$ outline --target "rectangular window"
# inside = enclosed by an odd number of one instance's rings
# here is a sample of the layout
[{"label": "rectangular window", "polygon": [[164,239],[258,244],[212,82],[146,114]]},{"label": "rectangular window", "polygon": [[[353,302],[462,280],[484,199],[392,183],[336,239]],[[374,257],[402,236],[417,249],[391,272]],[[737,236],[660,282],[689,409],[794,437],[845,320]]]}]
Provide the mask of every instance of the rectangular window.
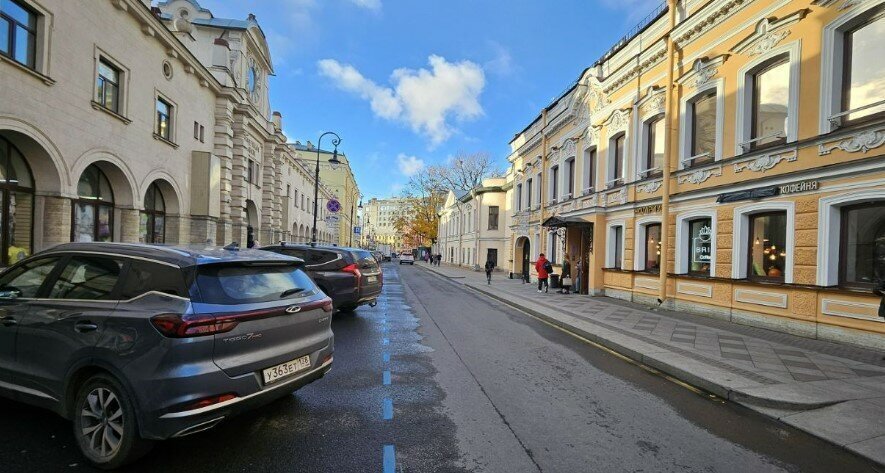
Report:
[{"label": "rectangular window", "polygon": [[788,58],[785,57],[769,64],[754,74],[753,79],[753,101],[751,139],[755,140],[752,144],[752,149],[781,144],[786,142],[786,138],[790,85],[790,66]]},{"label": "rectangular window", "polygon": [[516,188],[516,207],[517,211],[521,211],[522,209],[522,195],[523,189],[522,184],[518,184]]},{"label": "rectangular window", "polygon": [[688,236],[689,240],[688,245],[689,251],[687,257],[688,259],[687,266],[689,274],[693,274],[710,275],[712,252],[712,234],[711,219],[707,218],[700,218],[688,221]]},{"label": "rectangular window", "polygon": [[622,178],[623,162],[625,150],[625,134],[620,134],[611,140],[611,145],[614,151],[610,153],[612,160],[610,164],[610,170],[611,184],[617,184]]},{"label": "rectangular window", "polygon": [[557,259],[558,235],[555,231],[550,233],[550,250],[549,254],[550,258],[549,258],[552,264],[556,264]]},{"label": "rectangular window", "polygon": [[157,98],[156,107],[157,119],[155,133],[162,138],[168,141],[171,141],[172,123],[171,119],[172,115],[172,105],[160,98]]},{"label": "rectangular window", "polygon": [[613,245],[613,263],[612,267],[616,269],[621,269],[622,267],[623,234],[623,226],[614,226],[613,229],[613,237],[614,241],[612,247]]},{"label": "rectangular window", "polygon": [[119,99],[120,95],[120,71],[105,60],[100,58],[98,64],[96,91],[95,101],[103,107],[116,113],[120,113]]},{"label": "rectangular window", "polygon": [[499,206],[489,206],[489,217],[488,230],[498,230],[499,220]]},{"label": "rectangular window", "polygon": [[575,162],[574,158],[567,160],[567,192],[570,196],[574,196],[574,191],[575,169]]},{"label": "rectangular window", "polygon": [[691,156],[699,156],[690,163],[690,165],[697,165],[712,162],[715,158],[716,130],[716,91],[714,90],[697,98],[690,103],[691,131]]},{"label": "rectangular window", "polygon": [[784,278],[786,255],[786,212],[770,212],[749,215],[748,278],[752,280],[767,280],[783,282]]},{"label": "rectangular window", "polygon": [[198,122],[195,121],[193,127],[193,135],[194,139],[199,140],[199,126]]},{"label": "rectangular window", "polygon": [[[843,68],[844,76],[843,80],[842,103],[843,111],[848,111],[871,105],[885,100],[885,90],[881,81],[885,74],[885,59],[882,54],[881,46],[885,40],[885,18],[880,10],[878,15],[873,15],[873,19],[845,33],[844,38]],[[845,118],[849,121],[865,117],[885,111],[885,103],[859,111],[848,114]]]},{"label": "rectangular window", "polygon": [[873,289],[879,280],[885,278],[885,202],[875,202],[844,207],[841,211],[841,216],[839,280],[841,286],[868,289]]},{"label": "rectangular window", "polygon": [[533,181],[531,178],[527,180],[527,185],[526,189],[527,195],[527,199],[526,199],[528,207],[531,208],[533,205],[532,195],[533,185]]},{"label": "rectangular window", "polygon": [[595,189],[595,183],[596,175],[595,177],[596,157],[596,148],[584,150],[587,182],[586,190],[589,192]]},{"label": "rectangular window", "polygon": [[202,144],[204,141],[204,126],[202,125],[200,125],[199,130],[199,140]]},{"label": "rectangular window", "polygon": [[558,191],[559,173],[559,166],[554,166],[551,170],[551,199],[553,200],[557,199],[559,195]]},{"label": "rectangular window", "polygon": [[661,173],[663,164],[664,154],[665,128],[665,121],[663,115],[648,123],[647,128],[645,170],[647,176]]},{"label": "rectangular window", "polygon": [[644,269],[645,271],[656,272],[660,272],[661,228],[661,224],[648,224],[645,228],[645,253],[646,251]]},{"label": "rectangular window", "polygon": [[0,53],[31,69],[36,69],[36,37],[37,15],[14,0],[5,0],[0,3]]}]

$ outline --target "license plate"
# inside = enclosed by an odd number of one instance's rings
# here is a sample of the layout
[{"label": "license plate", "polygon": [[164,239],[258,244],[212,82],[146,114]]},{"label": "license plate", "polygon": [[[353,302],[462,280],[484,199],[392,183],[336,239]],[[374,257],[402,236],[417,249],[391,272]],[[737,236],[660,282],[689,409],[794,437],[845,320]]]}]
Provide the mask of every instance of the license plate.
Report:
[{"label": "license plate", "polygon": [[369,283],[373,283],[377,282],[377,276],[368,276],[367,278],[367,282]]},{"label": "license plate", "polygon": [[263,376],[265,384],[270,384],[280,379],[294,374],[310,367],[310,356],[306,355],[297,359],[269,368],[263,370]]}]

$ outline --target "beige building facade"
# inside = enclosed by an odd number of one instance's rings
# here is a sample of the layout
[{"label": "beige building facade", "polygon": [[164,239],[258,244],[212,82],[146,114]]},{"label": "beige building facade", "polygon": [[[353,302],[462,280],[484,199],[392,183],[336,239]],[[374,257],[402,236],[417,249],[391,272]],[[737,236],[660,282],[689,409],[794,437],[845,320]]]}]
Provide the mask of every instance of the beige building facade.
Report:
[{"label": "beige building facade", "polygon": [[434,251],[442,255],[442,262],[451,265],[466,267],[478,270],[484,267],[487,261],[492,261],[496,268],[509,271],[511,265],[506,259],[510,247],[509,238],[509,220],[510,210],[507,190],[509,186],[505,178],[489,178],[473,189],[457,194],[450,190],[440,212],[437,239]]},{"label": "beige building facade", "polygon": [[514,273],[529,272],[540,251],[560,264],[565,254],[584,266],[582,291],[641,302],[806,336],[885,348],[885,321],[877,315],[880,299],[873,291],[885,277],[885,65],[881,52],[885,31],[882,0],[683,1],[672,2],[582,73],[575,83],[512,139],[509,175],[513,208],[511,246]]},{"label": "beige building facade", "polygon": [[396,230],[395,224],[397,217],[408,211],[409,204],[406,198],[390,198],[384,199],[372,198],[363,205],[362,220],[363,229],[362,240],[365,247],[374,249],[379,245],[389,245],[395,251],[406,249],[402,234]]},{"label": "beige building facade", "polygon": [[[218,19],[191,0],[164,1],[152,9],[148,1],[124,0],[86,2],[16,0],[3,3],[3,14],[14,18],[32,41],[0,50],[0,158],[3,162],[2,199],[2,265],[8,265],[28,254],[67,241],[111,241],[183,243],[273,242],[289,238],[304,218],[291,205],[295,191],[313,183],[286,144],[281,116],[270,109],[267,80],[273,69],[266,39],[254,17],[243,20]],[[324,236],[331,240],[331,232],[323,228]]]},{"label": "beige building facade", "polygon": [[[359,208],[361,204],[361,194],[348,158],[345,154],[337,153],[337,159],[341,163],[334,167],[328,162],[336,153],[327,149],[319,149],[320,182],[331,192],[333,198],[339,202],[339,210],[335,212],[329,212],[325,210],[325,205],[328,200],[321,201],[320,205],[334,221],[329,223],[329,227],[334,229],[335,238],[332,242],[340,246],[350,246],[359,245],[360,235],[355,233],[355,229],[358,225]],[[297,159],[306,169],[315,172],[318,148],[308,141],[305,145],[298,142],[290,145]]]}]

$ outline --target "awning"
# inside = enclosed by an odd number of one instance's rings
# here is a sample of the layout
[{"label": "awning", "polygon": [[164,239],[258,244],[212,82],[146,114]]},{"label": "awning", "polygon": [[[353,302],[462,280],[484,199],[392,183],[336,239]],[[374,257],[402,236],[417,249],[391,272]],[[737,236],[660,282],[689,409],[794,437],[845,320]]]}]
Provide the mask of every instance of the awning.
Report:
[{"label": "awning", "polygon": [[589,227],[593,225],[592,222],[589,222],[578,216],[568,216],[566,217],[555,215],[546,219],[542,224],[543,227],[555,228],[562,227],[579,227],[584,226]]}]

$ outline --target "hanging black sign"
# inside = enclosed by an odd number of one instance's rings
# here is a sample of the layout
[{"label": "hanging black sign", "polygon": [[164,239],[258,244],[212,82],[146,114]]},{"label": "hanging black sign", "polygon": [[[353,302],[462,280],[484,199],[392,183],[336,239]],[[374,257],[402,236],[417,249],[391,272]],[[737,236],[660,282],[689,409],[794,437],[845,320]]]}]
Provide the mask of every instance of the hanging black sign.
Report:
[{"label": "hanging black sign", "polygon": [[749,200],[753,200],[776,196],[779,195],[779,186],[768,186],[765,187],[749,190],[726,193],[720,194],[717,199],[717,203],[725,203]]}]

